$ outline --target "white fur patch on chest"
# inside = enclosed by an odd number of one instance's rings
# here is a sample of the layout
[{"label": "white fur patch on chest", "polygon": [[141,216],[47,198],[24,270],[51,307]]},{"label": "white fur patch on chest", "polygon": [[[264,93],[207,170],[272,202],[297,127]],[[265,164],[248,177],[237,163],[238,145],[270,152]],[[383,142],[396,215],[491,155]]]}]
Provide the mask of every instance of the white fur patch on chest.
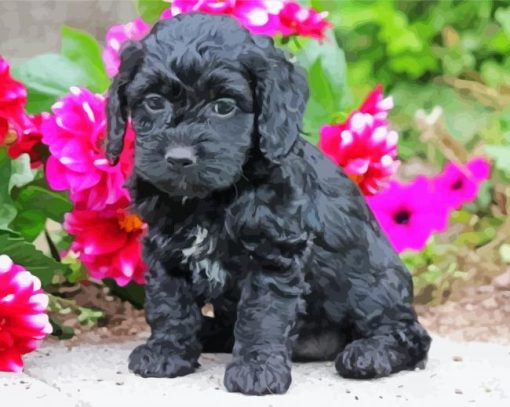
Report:
[{"label": "white fur patch on chest", "polygon": [[192,232],[194,239],[190,247],[182,250],[183,258],[180,264],[187,264],[192,272],[193,276],[193,281],[197,282],[205,277],[214,285],[218,285],[223,286],[226,280],[227,273],[223,268],[218,260],[215,259],[216,239],[210,235],[207,229],[197,225]]}]

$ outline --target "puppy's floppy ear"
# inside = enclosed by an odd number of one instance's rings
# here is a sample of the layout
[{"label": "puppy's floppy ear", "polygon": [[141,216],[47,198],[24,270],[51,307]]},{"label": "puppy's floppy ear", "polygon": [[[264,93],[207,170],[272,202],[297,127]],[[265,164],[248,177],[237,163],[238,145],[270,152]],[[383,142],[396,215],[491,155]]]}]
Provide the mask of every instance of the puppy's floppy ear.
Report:
[{"label": "puppy's floppy ear", "polygon": [[287,155],[298,137],[301,129],[303,116],[309,94],[309,90],[304,71],[290,62],[282,51],[274,47],[272,39],[265,37],[253,36],[254,41],[263,54],[258,58],[251,61],[251,71],[255,72],[256,80],[255,91],[258,108],[257,126],[260,137],[260,149],[266,158],[275,163],[280,162],[281,158]]},{"label": "puppy's floppy ear", "polygon": [[132,41],[125,44],[121,53],[121,62],[118,74],[114,78],[109,90],[106,109],[107,123],[106,152],[106,157],[111,165],[115,165],[118,161],[123,148],[124,136],[126,129],[129,114],[126,95],[125,96],[126,87],[134,77],[138,68],[143,60],[143,45],[139,42]]}]

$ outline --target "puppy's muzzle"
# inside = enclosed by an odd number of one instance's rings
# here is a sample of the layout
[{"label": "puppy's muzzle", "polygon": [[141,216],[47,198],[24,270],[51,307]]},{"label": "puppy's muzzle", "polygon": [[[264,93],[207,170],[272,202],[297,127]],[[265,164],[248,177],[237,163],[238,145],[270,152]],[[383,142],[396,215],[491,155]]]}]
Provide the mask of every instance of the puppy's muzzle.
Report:
[{"label": "puppy's muzzle", "polygon": [[176,170],[184,168],[193,166],[197,162],[197,158],[196,153],[193,147],[183,146],[179,146],[177,147],[173,147],[168,149],[165,155],[165,159],[169,167]]}]

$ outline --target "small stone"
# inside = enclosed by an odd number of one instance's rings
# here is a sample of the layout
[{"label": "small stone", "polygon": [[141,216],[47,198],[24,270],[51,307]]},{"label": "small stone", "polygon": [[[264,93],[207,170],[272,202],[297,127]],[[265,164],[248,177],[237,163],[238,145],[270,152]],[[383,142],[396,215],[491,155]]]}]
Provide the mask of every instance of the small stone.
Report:
[{"label": "small stone", "polygon": [[505,272],[497,276],[493,281],[495,287],[499,290],[506,291],[506,290],[510,290],[510,268],[508,268]]},{"label": "small stone", "polygon": [[482,302],[482,306],[485,308],[489,309],[493,309],[498,307],[498,305],[495,299],[491,297],[489,298],[488,298],[483,301]]},{"label": "small stone", "polygon": [[455,394],[463,394],[462,390],[458,389],[455,389]]},{"label": "small stone", "polygon": [[486,286],[481,286],[477,288],[477,291],[480,293],[492,293],[494,291],[494,287],[491,285],[484,285]]},{"label": "small stone", "polygon": [[460,356],[453,356],[453,361],[458,362],[462,362],[463,360],[464,359]]}]

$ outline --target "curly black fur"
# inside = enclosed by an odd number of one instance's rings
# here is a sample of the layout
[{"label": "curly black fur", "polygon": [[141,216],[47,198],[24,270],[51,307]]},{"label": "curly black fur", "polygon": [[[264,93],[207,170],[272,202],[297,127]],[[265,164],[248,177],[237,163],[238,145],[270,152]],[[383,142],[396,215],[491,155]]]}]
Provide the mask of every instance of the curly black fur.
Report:
[{"label": "curly black fur", "polygon": [[[129,369],[145,377],[176,377],[194,371],[201,351],[234,353],[223,380],[228,390],[250,394],[284,393],[291,383],[291,360],[336,360],[336,368],[342,376],[352,378],[375,378],[405,369],[412,369],[425,360],[431,339],[419,323],[412,307],[412,282],[409,274],[378,225],[360,193],[344,172],[298,135],[309,90],[302,70],[290,63],[268,38],[251,35],[228,17],[188,13],[156,24],[145,40],[127,45],[122,54],[122,65],[109,93],[107,155],[114,164],[122,150],[124,130],[130,116],[136,133],[134,173],[129,181],[135,209],[150,226],[144,241],[144,258],[148,266],[146,317],[153,331],[149,340],[131,353]],[[200,307],[207,302],[214,304],[215,319],[201,316]]]}]

